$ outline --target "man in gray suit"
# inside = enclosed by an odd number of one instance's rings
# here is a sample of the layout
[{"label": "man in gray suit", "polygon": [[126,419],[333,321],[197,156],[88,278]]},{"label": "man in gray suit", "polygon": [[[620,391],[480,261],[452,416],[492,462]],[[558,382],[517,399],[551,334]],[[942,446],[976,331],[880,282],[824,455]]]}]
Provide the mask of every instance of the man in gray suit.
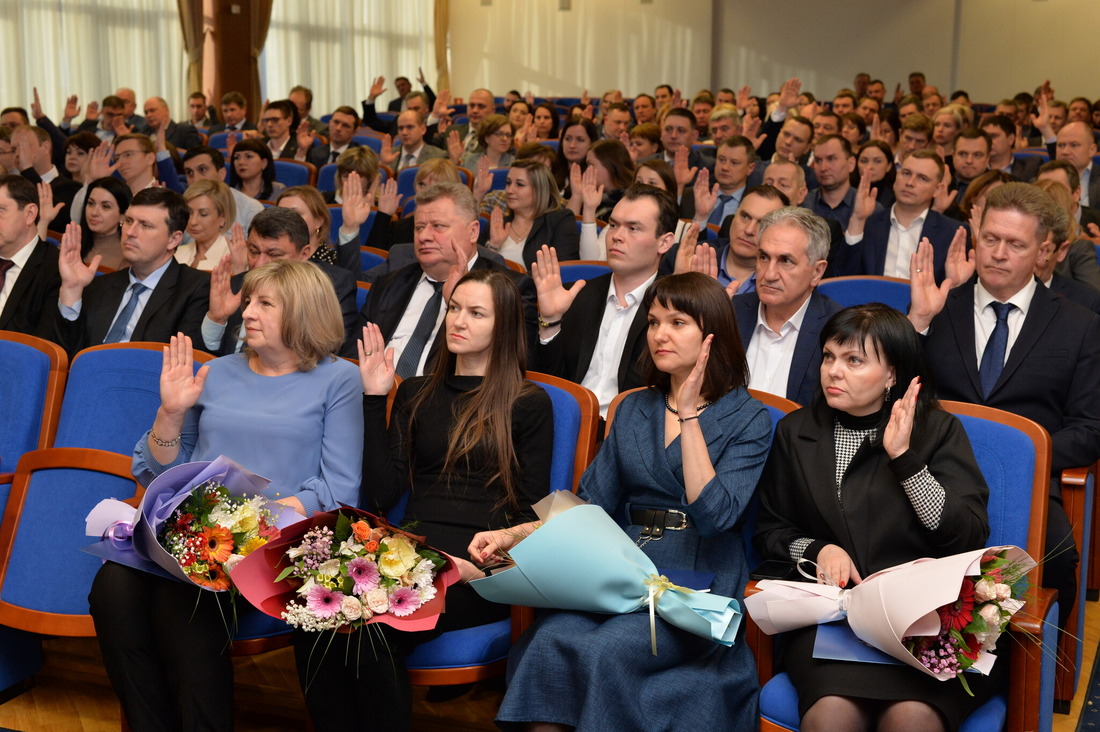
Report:
[{"label": "man in gray suit", "polygon": [[419,112],[408,110],[399,115],[397,121],[397,130],[399,142],[389,150],[382,150],[381,160],[384,164],[394,166],[396,170],[420,165],[428,160],[447,157],[447,152],[441,148],[425,143],[424,138],[427,132],[427,126]]}]

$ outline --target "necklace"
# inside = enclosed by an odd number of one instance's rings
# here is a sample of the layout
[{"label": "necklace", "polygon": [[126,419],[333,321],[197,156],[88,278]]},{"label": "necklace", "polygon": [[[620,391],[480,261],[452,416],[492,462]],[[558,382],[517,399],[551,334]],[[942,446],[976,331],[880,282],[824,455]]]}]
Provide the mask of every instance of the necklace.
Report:
[{"label": "necklace", "polygon": [[[679,414],[678,410],[672,407],[670,403],[668,393],[664,394],[664,401],[666,409],[670,412],[675,415]],[[711,402],[707,402],[697,407],[697,412],[700,412],[707,408],[713,404],[712,400]]]}]

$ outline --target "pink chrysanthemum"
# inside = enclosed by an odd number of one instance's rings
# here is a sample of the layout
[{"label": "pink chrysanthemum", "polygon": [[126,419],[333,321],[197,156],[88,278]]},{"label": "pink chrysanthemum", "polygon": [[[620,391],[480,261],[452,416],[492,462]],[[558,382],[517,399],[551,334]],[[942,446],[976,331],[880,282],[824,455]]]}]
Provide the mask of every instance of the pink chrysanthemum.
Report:
[{"label": "pink chrysanthemum", "polygon": [[322,585],[314,585],[307,594],[307,607],[309,611],[319,618],[325,619],[333,617],[340,612],[344,597],[343,593],[330,590]]},{"label": "pink chrysanthemum", "polygon": [[366,558],[360,557],[348,562],[348,576],[355,582],[353,592],[358,596],[378,587],[380,574],[376,564]]},{"label": "pink chrysanthemum", "polygon": [[420,607],[421,603],[418,592],[414,588],[401,587],[393,592],[390,596],[389,600],[391,613],[396,616],[403,617],[412,613]]}]

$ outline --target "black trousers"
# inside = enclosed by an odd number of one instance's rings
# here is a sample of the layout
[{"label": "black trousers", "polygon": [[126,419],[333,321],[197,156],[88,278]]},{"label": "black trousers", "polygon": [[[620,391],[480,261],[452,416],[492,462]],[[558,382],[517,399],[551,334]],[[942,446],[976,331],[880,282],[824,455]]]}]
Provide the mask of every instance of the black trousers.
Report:
[{"label": "black trousers", "polygon": [[225,731],[233,729],[233,672],[229,651],[232,612],[227,593],[215,593],[107,561],[97,574],[88,597],[106,669],[131,727],[135,732],[176,732]]},{"label": "black trousers", "polygon": [[1047,531],[1043,572],[1043,586],[1058,590],[1059,616],[1059,628],[1068,632],[1075,633],[1076,629],[1065,628],[1065,623],[1076,601],[1078,589],[1075,573],[1080,558],[1070,524],[1060,497],[1051,495],[1048,508]]}]

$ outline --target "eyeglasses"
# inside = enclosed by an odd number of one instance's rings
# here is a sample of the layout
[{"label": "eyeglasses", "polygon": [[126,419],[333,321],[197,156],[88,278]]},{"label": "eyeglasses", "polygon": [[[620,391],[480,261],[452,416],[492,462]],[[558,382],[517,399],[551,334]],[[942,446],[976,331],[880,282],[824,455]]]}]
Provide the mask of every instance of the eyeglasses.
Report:
[{"label": "eyeglasses", "polygon": [[489,135],[491,137],[495,137],[503,139],[506,138],[511,138],[512,136],[511,132],[507,130],[502,129]]}]

